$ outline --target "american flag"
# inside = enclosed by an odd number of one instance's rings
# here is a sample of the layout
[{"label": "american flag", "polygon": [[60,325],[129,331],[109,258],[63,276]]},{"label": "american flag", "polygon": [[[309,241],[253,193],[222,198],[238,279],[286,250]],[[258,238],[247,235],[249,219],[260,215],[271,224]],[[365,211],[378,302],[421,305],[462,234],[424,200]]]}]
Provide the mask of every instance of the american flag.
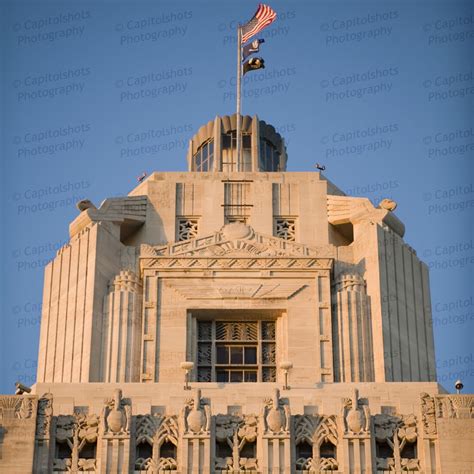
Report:
[{"label": "american flag", "polygon": [[242,39],[242,44],[244,44],[252,37],[258,33],[273,22],[276,18],[276,12],[272,8],[267,5],[259,4],[257,11],[251,20],[246,24],[241,27]]}]

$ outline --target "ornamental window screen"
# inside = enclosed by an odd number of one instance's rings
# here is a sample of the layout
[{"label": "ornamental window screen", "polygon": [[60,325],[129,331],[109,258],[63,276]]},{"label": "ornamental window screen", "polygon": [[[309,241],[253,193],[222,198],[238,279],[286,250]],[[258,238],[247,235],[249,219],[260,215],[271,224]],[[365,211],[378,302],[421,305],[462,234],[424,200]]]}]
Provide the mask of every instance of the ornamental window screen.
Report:
[{"label": "ornamental window screen", "polygon": [[250,201],[250,182],[224,182],[224,215],[226,224],[233,222],[242,222],[246,223],[250,215],[251,208]]},{"label": "ornamental window screen", "polygon": [[265,139],[260,139],[260,170],[265,171],[273,172],[280,171],[280,154],[272,143]]},{"label": "ornamental window screen", "polygon": [[201,172],[213,171],[214,155],[214,141],[211,139],[206,142],[199,147],[197,151],[193,157],[193,167],[194,171]]},{"label": "ornamental window screen", "polygon": [[182,217],[177,217],[177,241],[183,241],[191,239],[196,238],[198,234],[198,218]]},{"label": "ornamental window screen", "polygon": [[290,241],[296,241],[296,219],[289,217],[276,217],[274,220],[274,235],[279,238]]},{"label": "ornamental window screen", "polygon": [[239,382],[276,382],[276,330],[274,321],[198,321],[197,375],[198,382],[222,382],[226,383]]}]

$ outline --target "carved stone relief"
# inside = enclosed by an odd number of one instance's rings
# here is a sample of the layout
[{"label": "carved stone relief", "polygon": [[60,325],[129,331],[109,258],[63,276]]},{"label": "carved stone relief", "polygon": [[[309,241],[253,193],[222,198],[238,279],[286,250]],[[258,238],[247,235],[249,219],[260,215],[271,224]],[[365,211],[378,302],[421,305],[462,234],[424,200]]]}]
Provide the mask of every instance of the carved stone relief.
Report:
[{"label": "carved stone relief", "polygon": [[0,396],[0,425],[3,420],[12,419],[26,419],[31,418],[34,410],[36,406],[34,398],[26,396],[13,395],[11,396]]},{"label": "carved stone relief", "polygon": [[[93,456],[90,456],[90,450],[87,457],[81,455],[83,450],[87,444],[95,445],[98,437],[99,423],[99,417],[96,415],[87,415],[83,413],[72,415],[61,415],[56,417],[55,430],[56,455],[53,461],[53,470],[69,472],[88,471],[95,470],[96,466],[96,446],[93,447]],[[69,455],[64,454],[67,450],[59,450],[61,444],[65,444],[69,449]],[[58,455],[61,451],[63,453]]]},{"label": "carved stone relief", "polygon": [[149,472],[157,472],[161,470],[170,470],[177,469],[177,460],[176,455],[170,456],[162,452],[163,445],[173,445],[176,449],[178,445],[179,433],[178,420],[177,416],[171,416],[153,415],[140,415],[136,417],[136,446],[146,443],[152,448],[151,455],[147,457],[137,456],[135,460],[135,468]]},{"label": "carved stone relief", "polygon": [[256,457],[244,457],[241,451],[245,448],[246,444],[255,443],[257,437],[258,417],[253,415],[243,416],[243,417],[231,415],[217,415],[215,419],[216,423],[216,439],[217,443],[222,443],[230,448],[231,456],[220,457],[218,452],[215,459],[215,469],[226,470],[232,472],[237,472],[258,469]]},{"label": "carved stone relief", "polygon": [[51,420],[53,412],[52,403],[53,397],[51,393],[45,393],[38,401],[37,417],[36,426],[36,439],[49,439],[50,435]]},{"label": "carved stone relief", "polygon": [[439,396],[435,398],[437,417],[442,418],[458,418],[465,419],[474,417],[474,396],[470,395],[462,395]]},{"label": "carved stone relief", "polygon": [[404,457],[404,449],[407,444],[414,444],[416,447],[417,437],[416,417],[414,415],[400,416],[393,416],[385,414],[379,414],[374,416],[374,426],[376,442],[380,445],[388,445],[391,455],[381,456],[380,452],[376,453],[376,469],[387,470],[391,472],[410,471],[418,471],[420,467],[419,459],[416,456],[416,448],[412,451],[410,457]]},{"label": "carved stone relief", "polygon": [[435,399],[426,393],[421,393],[421,405],[422,419],[424,434],[431,436],[437,434],[436,417]]},{"label": "carved stone relief", "polygon": [[[294,419],[295,444],[297,447],[296,469],[301,470],[308,470],[311,472],[319,472],[323,470],[329,471],[338,469],[338,462],[335,456],[322,456],[320,449],[323,444],[329,444],[334,446],[334,453],[338,443],[338,430],[335,416],[296,415]],[[298,456],[298,445],[304,443],[312,446],[312,456]]]}]

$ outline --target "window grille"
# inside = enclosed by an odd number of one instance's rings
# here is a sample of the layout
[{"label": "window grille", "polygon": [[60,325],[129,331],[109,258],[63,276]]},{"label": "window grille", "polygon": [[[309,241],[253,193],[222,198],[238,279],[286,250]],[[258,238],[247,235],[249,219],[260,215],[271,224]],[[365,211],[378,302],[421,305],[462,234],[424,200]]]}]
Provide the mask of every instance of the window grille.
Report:
[{"label": "window grille", "polygon": [[276,382],[276,330],[274,321],[198,321],[197,374],[198,381],[207,382],[213,381],[226,383],[233,382]]},{"label": "window grille", "polygon": [[275,236],[281,238],[285,240],[294,241],[296,240],[296,219],[292,218],[284,217],[276,217],[275,220]]},{"label": "window grille", "polygon": [[198,218],[179,217],[177,220],[177,241],[183,241],[191,239],[196,238],[198,234]]}]

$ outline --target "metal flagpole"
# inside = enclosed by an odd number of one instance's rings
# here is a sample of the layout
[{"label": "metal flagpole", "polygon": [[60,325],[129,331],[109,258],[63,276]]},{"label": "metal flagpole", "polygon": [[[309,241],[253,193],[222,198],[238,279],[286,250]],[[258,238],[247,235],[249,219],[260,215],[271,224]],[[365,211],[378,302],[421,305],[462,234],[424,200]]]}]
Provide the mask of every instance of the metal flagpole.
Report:
[{"label": "metal flagpole", "polygon": [[241,140],[241,81],[242,65],[241,67],[242,59],[242,47],[241,49],[242,32],[240,24],[237,27],[237,82],[236,80],[237,87],[237,91],[236,95],[237,99],[236,109],[237,107],[236,116],[237,123],[236,132],[236,157],[237,171],[240,171]]}]

